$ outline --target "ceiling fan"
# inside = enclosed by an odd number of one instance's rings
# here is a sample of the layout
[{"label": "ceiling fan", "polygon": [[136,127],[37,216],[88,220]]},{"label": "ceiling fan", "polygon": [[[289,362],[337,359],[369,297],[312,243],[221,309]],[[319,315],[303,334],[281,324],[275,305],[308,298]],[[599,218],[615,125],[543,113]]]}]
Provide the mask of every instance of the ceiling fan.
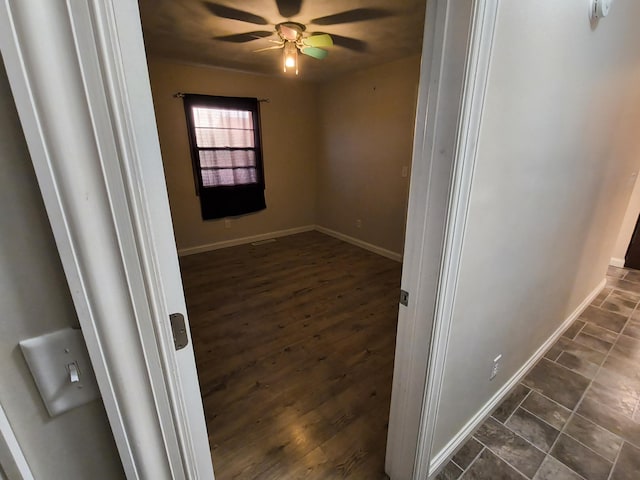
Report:
[{"label": "ceiling fan", "polygon": [[286,74],[290,69],[295,69],[296,76],[298,73],[298,51],[303,54],[320,60],[324,59],[328,54],[327,47],[333,46],[333,40],[330,35],[322,33],[304,37],[302,33],[306,30],[306,26],[296,22],[283,22],[275,26],[275,28],[280,40],[269,40],[277,45],[255,50],[257,52],[275,49],[283,49],[283,70]]},{"label": "ceiling fan", "polygon": [[[268,40],[276,44],[269,47],[257,49],[256,52],[279,49],[283,49],[283,66],[284,72],[295,69],[296,76],[298,73],[298,52],[319,60],[326,58],[328,54],[327,48],[335,44],[359,52],[364,52],[367,48],[366,42],[353,38],[337,35],[332,35],[322,32],[316,32],[306,35],[307,26],[289,19],[299,14],[302,6],[302,0],[275,0],[280,15],[288,20],[276,24],[272,30],[261,30],[229,35],[214,37],[216,40],[237,43],[244,43],[269,37],[276,33],[278,40]],[[308,24],[326,26],[370,20],[387,17],[392,14],[388,10],[373,8],[359,8],[313,19]],[[203,5],[212,13],[218,17],[240,21],[257,25],[270,25],[269,21],[263,17],[255,14],[216,3],[204,1]]]}]

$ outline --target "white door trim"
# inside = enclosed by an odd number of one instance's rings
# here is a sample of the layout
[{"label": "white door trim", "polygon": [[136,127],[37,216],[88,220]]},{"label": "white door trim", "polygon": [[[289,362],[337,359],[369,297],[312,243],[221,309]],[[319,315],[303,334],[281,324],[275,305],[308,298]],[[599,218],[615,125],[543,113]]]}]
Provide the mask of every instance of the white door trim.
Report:
[{"label": "white door trim", "polygon": [[32,473],[6,415],[0,404],[0,468],[7,476],[7,480],[34,480]]},{"label": "white door trim", "polygon": [[[163,266],[168,258],[178,270],[155,123],[148,78],[137,3],[125,0],[72,0],[52,2],[48,0],[3,0],[0,4],[0,46],[16,104],[46,208],[125,473],[129,479],[214,479],[191,346],[175,353],[168,318],[169,311],[186,314],[183,297],[166,295],[175,272],[165,272],[157,259],[163,254]],[[168,233],[159,240],[150,235],[152,225],[168,225]]]},{"label": "white door trim", "polygon": [[445,367],[461,262],[472,186],[492,55],[494,38],[500,0],[475,0],[469,24],[470,34],[461,101],[461,107],[455,151],[453,158],[454,166],[451,200],[449,207],[444,251],[433,325],[434,325],[427,379],[424,392],[424,403],[417,448],[415,478],[420,479],[431,478],[442,465],[444,458],[433,458],[432,448],[445,371]]},{"label": "white door trim", "polygon": [[452,306],[457,286],[457,273],[459,265],[478,137],[496,12],[498,0],[435,0],[427,3],[427,12],[415,136],[402,287],[409,292],[409,306],[400,308],[387,450],[386,469],[392,479],[425,479],[430,475],[431,449],[447,351]]},{"label": "white door trim", "polygon": [[457,119],[457,106],[442,100],[448,96],[454,100],[458,94],[454,85],[444,79],[445,62],[444,55],[447,44],[447,26],[450,0],[427,1],[411,173],[401,288],[409,293],[408,305],[399,307],[392,391],[386,453],[385,470],[392,480],[415,479],[415,463],[427,368],[429,361],[433,314],[442,254],[451,170],[450,155],[436,153],[447,150],[446,145],[455,134],[455,121],[447,123],[443,116],[446,110]]}]

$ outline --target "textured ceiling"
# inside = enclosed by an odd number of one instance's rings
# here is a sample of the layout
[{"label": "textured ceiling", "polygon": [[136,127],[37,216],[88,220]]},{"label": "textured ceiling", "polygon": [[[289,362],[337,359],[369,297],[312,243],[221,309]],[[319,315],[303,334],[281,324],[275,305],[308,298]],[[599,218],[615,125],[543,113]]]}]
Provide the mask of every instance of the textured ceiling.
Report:
[{"label": "textured ceiling", "polygon": [[307,25],[307,33],[330,33],[335,43],[326,59],[319,60],[300,54],[300,79],[319,81],[362,68],[385,63],[419,53],[421,48],[426,0],[304,0],[246,0],[240,1],[218,0],[139,0],[146,46],[150,57],[229,68],[271,75],[282,75],[282,50],[254,51],[273,45],[268,39],[278,39],[274,25],[289,20]]}]

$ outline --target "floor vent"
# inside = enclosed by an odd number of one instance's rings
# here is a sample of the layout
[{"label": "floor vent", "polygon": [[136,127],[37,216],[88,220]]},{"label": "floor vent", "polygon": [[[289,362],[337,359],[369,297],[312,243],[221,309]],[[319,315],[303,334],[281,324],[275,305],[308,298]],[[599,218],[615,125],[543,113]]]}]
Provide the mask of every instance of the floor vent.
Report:
[{"label": "floor vent", "polygon": [[276,242],[276,239],[272,238],[273,239],[268,239],[260,241],[252,242],[251,245],[256,246],[258,246],[270,243]]}]

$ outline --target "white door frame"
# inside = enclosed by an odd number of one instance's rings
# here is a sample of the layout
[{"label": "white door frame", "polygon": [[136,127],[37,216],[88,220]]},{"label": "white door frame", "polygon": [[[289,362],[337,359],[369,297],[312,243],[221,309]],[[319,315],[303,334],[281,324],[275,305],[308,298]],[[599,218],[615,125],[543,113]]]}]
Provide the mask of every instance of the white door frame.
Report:
[{"label": "white door frame", "polygon": [[3,478],[2,471],[6,476],[8,480],[35,480],[29,466],[2,406],[0,404],[0,478]]},{"label": "white door frame", "polygon": [[402,288],[410,293],[408,307],[400,307],[387,450],[386,469],[392,479],[424,479],[432,477],[447,459],[441,455],[433,459],[432,445],[439,404],[456,290],[478,139],[479,135],[499,0],[428,0],[414,144],[413,162],[403,271]]},{"label": "white door frame", "polygon": [[[191,346],[175,353],[168,318],[169,313],[180,312],[186,317],[142,39],[137,1],[129,0],[0,0],[0,47],[43,198],[127,478],[214,479]],[[478,95],[478,71],[488,74],[487,37],[478,34],[490,19],[483,12],[499,0],[429,0],[420,79],[402,285],[410,293],[409,306],[400,308],[386,466],[393,480],[426,477],[430,472],[431,443],[448,339],[448,306],[455,292],[457,272],[468,197],[461,185],[469,186],[484,95]]]},{"label": "white door frame", "polygon": [[[453,153],[451,157],[451,189],[444,231],[444,244],[433,317],[433,324],[427,372],[427,380],[424,391],[413,477],[417,479],[432,478],[454,453],[463,438],[450,442],[447,448],[439,452],[433,452],[433,442],[441,395],[457,288],[467,222],[467,215],[469,206],[487,88],[500,0],[477,0],[463,5],[460,1],[450,12],[452,22],[446,22],[453,30],[459,32],[463,29],[468,30],[464,67],[458,98],[459,108]],[[460,58],[461,52],[451,54],[454,58]]]},{"label": "white door frame", "polygon": [[130,0],[1,0],[0,5],[0,46],[11,87],[51,226],[124,469],[128,479],[214,479],[192,347],[175,352],[168,317],[172,312],[186,313],[165,186],[137,3]]}]

